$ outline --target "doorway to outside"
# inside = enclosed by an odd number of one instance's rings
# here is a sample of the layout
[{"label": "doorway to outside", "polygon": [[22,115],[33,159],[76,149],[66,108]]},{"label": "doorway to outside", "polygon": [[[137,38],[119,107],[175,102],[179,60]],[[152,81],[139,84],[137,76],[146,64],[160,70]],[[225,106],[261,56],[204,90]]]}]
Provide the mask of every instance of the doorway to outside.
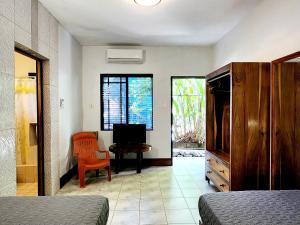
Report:
[{"label": "doorway to outside", "polygon": [[171,99],[171,139],[172,157],[204,157],[205,147],[205,110],[206,106],[205,101],[205,77],[181,77],[175,76],[171,78],[171,90],[172,94]]},{"label": "doorway to outside", "polygon": [[17,196],[33,196],[44,195],[44,169],[43,134],[43,118],[42,114],[43,110],[42,105],[42,62],[26,53],[16,49],[15,54],[15,110],[16,132],[16,168]]}]

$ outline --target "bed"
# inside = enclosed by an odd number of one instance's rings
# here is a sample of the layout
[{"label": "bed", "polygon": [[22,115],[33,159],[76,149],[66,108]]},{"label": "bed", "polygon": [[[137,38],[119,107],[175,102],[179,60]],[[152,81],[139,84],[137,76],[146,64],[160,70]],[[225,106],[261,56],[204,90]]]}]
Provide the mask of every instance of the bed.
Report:
[{"label": "bed", "polygon": [[292,190],[290,191],[249,191],[239,192],[217,193],[206,194],[200,197],[199,202],[199,211],[203,225],[252,225],[256,224],[263,225],[283,225],[287,224],[292,225],[300,225],[300,190]]},{"label": "bed", "polygon": [[0,197],[0,225],[15,225],[19,224],[26,225],[67,225],[106,225],[109,213],[109,204],[107,198],[99,196],[59,196],[55,197]]}]

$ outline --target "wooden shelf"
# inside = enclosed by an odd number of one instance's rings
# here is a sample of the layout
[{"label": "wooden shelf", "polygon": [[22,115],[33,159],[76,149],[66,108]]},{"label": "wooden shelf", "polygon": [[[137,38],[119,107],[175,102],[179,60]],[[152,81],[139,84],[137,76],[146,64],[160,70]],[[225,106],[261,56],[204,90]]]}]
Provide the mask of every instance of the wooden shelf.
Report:
[{"label": "wooden shelf", "polygon": [[229,164],[230,164],[230,154],[223,152],[215,150],[213,151],[207,150],[208,152],[214,155],[223,161],[224,163]]}]

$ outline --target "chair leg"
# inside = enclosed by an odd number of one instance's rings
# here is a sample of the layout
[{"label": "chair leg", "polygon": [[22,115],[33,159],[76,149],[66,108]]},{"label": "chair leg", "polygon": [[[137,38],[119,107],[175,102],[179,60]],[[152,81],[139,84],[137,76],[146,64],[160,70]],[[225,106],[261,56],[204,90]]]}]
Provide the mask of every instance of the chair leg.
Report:
[{"label": "chair leg", "polygon": [[81,169],[78,171],[80,184],[80,188],[84,188],[85,186],[85,170],[83,169]]},{"label": "chair leg", "polygon": [[107,167],[108,175],[108,181],[111,181],[111,167],[109,166]]},{"label": "chair leg", "polygon": [[100,171],[98,168],[96,171],[96,177],[99,177]]}]

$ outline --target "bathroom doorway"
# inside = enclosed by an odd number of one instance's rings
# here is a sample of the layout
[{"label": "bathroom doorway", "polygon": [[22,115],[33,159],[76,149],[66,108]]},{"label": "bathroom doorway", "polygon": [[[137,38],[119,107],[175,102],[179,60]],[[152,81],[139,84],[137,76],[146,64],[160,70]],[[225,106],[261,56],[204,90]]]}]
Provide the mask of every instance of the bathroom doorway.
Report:
[{"label": "bathroom doorway", "polygon": [[44,195],[44,171],[43,138],[42,91],[42,76],[42,63],[37,59],[21,51],[16,49],[15,54],[15,118],[16,124],[16,172],[17,192],[17,196],[33,196]]}]

